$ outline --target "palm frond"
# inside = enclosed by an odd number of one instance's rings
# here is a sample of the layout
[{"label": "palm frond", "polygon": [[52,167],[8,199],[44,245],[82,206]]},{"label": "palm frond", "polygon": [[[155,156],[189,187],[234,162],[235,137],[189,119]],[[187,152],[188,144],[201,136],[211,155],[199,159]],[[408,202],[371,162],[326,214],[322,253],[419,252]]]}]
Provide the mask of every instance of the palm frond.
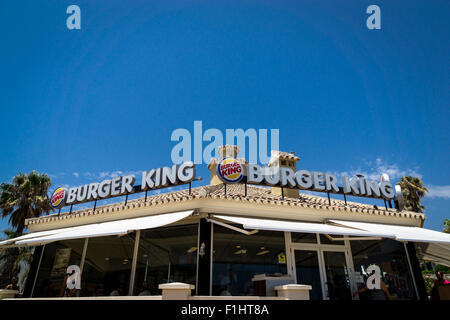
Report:
[{"label": "palm frond", "polygon": [[16,229],[18,234],[22,233],[25,227],[25,220],[39,216],[45,213],[49,213],[51,210],[48,199],[48,190],[51,184],[51,180],[47,174],[40,174],[36,171],[33,171],[28,174],[19,173],[12,179],[12,183],[2,183],[0,186],[0,211],[3,218],[9,217],[9,223]]}]

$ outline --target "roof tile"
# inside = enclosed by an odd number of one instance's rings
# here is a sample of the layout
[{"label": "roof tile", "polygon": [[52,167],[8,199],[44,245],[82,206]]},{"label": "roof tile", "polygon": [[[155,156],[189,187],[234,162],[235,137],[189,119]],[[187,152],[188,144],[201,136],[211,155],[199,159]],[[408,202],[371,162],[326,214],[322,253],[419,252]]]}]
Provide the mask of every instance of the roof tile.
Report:
[{"label": "roof tile", "polygon": [[409,218],[419,218],[424,219],[424,214],[414,214],[406,212],[399,212],[393,209],[387,209],[379,208],[375,211],[373,205],[339,200],[335,199],[330,199],[330,204],[327,198],[304,193],[300,193],[300,198],[292,198],[284,197],[271,193],[271,188],[240,184],[227,184],[225,193],[224,183],[218,185],[193,188],[190,196],[188,189],[167,193],[160,194],[147,197],[147,201],[143,198],[128,201],[126,207],[124,203],[119,203],[97,207],[94,213],[92,208],[75,211],[69,215],[68,213],[54,214],[43,217],[28,219],[25,224],[46,223],[49,219],[54,220],[88,216],[97,214],[118,212],[133,208],[161,205],[173,202],[189,201],[195,199],[209,198],[210,199],[224,199],[238,201],[247,201],[251,203],[266,204],[273,204],[287,206],[300,206],[305,208],[328,209],[326,210],[357,212],[371,214],[394,216]]}]

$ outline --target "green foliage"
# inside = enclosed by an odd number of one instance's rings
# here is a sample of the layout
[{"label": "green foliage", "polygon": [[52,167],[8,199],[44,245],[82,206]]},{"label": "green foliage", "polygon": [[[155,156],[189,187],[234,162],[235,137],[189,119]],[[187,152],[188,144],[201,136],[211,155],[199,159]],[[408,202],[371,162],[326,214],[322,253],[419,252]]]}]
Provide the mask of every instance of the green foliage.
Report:
[{"label": "green foliage", "polygon": [[[33,256],[33,252],[31,247],[11,247],[13,248],[0,249],[0,264],[2,265],[2,269],[0,270],[1,278],[0,288],[3,288],[14,276],[18,276],[23,266],[26,273],[32,261]],[[7,229],[2,232],[6,235],[6,239],[10,239],[15,237],[15,232],[10,229]],[[21,279],[19,279],[23,284],[26,276],[22,275]]]},{"label": "green foliage", "polygon": [[436,271],[441,271],[443,274],[450,273],[450,268],[446,266],[437,264],[436,266],[435,264],[434,270],[430,269],[426,269],[422,270],[422,274],[435,274]]},{"label": "green foliage", "polygon": [[435,272],[440,270],[442,274],[446,274],[450,273],[450,268],[446,266],[440,265],[435,265],[434,270],[428,269],[422,270],[422,274],[428,296],[430,296],[436,279]]},{"label": "green foliage", "polygon": [[450,219],[444,219],[444,228],[443,232],[448,233],[450,233]]},{"label": "green foliage", "polygon": [[435,267],[435,271],[440,271],[444,274],[445,273],[450,273],[450,268],[446,266],[440,265],[436,265]]},{"label": "green foliage", "polygon": [[398,183],[401,187],[404,199],[405,199],[405,206],[407,210],[417,212],[423,212],[424,208],[421,204],[421,200],[425,195],[428,190],[425,186],[421,179],[417,177],[406,176],[401,178],[400,182]]},{"label": "green foliage", "polygon": [[31,173],[27,174],[20,173],[13,178],[12,183],[2,183],[0,186],[0,211],[2,218],[9,217],[9,223],[15,230],[16,236],[21,235],[25,227],[25,220],[30,218],[39,217],[41,214],[50,212],[51,208],[49,202],[48,195],[48,189],[51,184],[51,179],[45,174],[40,174],[36,171],[32,171]]},{"label": "green foliage", "polygon": [[433,290],[435,279],[436,279],[434,276],[430,275],[424,275],[423,280],[424,278],[424,282],[426,289],[428,297],[429,296],[431,296],[432,288]]}]

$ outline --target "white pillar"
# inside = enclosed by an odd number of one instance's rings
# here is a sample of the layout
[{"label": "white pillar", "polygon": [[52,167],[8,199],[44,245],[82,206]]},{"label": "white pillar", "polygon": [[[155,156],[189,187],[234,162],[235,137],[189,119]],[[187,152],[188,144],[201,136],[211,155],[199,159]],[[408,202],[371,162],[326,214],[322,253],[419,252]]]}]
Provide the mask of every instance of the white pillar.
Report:
[{"label": "white pillar", "polygon": [[194,285],[177,282],[173,282],[175,283],[170,283],[160,284],[158,288],[162,290],[162,299],[165,300],[186,300],[191,296],[191,292],[195,287]]},{"label": "white pillar", "polygon": [[279,297],[283,297],[288,299],[289,300],[310,300],[310,296],[309,292],[312,288],[313,287],[309,285],[291,284],[286,284],[288,285],[276,286],[275,289]]},{"label": "white pillar", "polygon": [[128,295],[131,296],[133,295],[135,278],[136,266],[137,262],[137,258],[139,247],[139,245],[141,230],[137,230],[135,238],[133,256],[132,265],[130,277],[129,290]]}]

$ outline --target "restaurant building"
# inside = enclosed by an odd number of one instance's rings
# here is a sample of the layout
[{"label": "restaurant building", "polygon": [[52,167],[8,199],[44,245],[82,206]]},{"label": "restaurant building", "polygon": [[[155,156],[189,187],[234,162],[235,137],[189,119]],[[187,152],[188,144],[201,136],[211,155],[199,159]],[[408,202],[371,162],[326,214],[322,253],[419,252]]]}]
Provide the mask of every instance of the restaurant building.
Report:
[{"label": "restaurant building", "polygon": [[[311,300],[333,300],[370,299],[370,292],[353,294],[366,285],[371,265],[376,265],[392,299],[428,299],[421,274],[418,257],[446,264],[450,263],[450,235],[430,230],[424,229],[425,214],[402,210],[398,197],[393,207],[390,200],[379,206],[347,201],[345,194],[343,199],[330,198],[327,192],[320,196],[281,184],[272,186],[250,184],[248,175],[249,165],[244,159],[237,159],[238,147],[225,145],[218,150],[222,158],[212,160],[208,167],[211,172],[210,185],[172,192],[150,195],[138,199],[76,211],[50,215],[26,220],[30,234],[2,242],[2,246],[35,246],[33,260],[25,286],[23,297],[60,297],[74,295],[84,297],[161,295],[159,284],[179,282],[193,285],[193,296],[277,296],[270,283],[278,285],[292,283],[312,286],[309,295]],[[268,167],[297,169],[298,157],[290,153],[274,151]],[[232,171],[225,180],[217,166],[233,167],[235,161],[241,164],[243,180],[234,183]],[[79,266],[79,289],[67,291],[68,266]]]}]

